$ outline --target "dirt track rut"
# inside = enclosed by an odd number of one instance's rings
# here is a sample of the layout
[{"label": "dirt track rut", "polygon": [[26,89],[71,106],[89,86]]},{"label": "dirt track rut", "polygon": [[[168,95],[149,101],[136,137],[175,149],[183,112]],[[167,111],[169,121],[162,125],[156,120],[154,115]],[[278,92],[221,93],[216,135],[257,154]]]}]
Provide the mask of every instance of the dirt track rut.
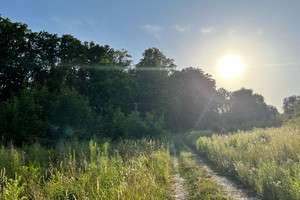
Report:
[{"label": "dirt track rut", "polygon": [[180,177],[178,168],[178,164],[176,148],[175,149],[174,141],[172,140],[170,145],[173,156],[174,156],[173,161],[175,172],[175,173],[173,176],[174,186],[173,191],[173,195],[175,199],[176,200],[184,200],[187,198],[188,194],[188,192],[186,188],[185,181],[184,179]]},{"label": "dirt track rut", "polygon": [[216,181],[217,183],[223,187],[225,191],[227,191],[230,196],[235,199],[242,200],[259,200],[259,198],[252,192],[248,190],[243,188],[237,184],[233,181],[223,176],[221,176],[219,175],[208,166],[201,157],[185,144],[183,142],[184,147],[190,152],[195,155],[195,156],[198,161],[212,176]]}]

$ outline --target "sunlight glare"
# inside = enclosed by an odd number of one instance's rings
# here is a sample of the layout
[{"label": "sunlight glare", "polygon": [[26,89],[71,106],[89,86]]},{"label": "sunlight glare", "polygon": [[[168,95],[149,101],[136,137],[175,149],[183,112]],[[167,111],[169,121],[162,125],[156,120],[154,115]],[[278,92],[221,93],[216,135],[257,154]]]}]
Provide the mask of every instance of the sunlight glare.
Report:
[{"label": "sunlight glare", "polygon": [[230,79],[234,78],[239,75],[242,71],[243,67],[243,63],[242,62],[238,57],[234,56],[227,56],[229,57],[225,57],[219,64],[219,71],[221,75],[225,78]]}]

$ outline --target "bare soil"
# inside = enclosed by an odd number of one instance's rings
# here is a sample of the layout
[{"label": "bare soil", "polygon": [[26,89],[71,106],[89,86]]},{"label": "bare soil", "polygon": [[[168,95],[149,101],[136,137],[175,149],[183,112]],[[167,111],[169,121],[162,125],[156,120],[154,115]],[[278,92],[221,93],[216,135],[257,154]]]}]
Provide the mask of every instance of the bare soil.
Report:
[{"label": "bare soil", "polygon": [[174,141],[172,140],[170,145],[173,156],[173,162],[175,173],[173,176],[174,185],[173,192],[172,190],[173,194],[175,200],[184,200],[187,198],[188,194],[188,192],[186,188],[185,181],[184,179],[180,177],[178,169],[178,165],[177,154],[176,149],[174,145]]}]

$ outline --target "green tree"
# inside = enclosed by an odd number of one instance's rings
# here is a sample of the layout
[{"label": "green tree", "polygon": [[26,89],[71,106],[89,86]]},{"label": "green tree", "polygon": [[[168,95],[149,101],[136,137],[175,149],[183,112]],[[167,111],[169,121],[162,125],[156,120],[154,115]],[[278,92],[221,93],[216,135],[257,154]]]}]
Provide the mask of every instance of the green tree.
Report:
[{"label": "green tree", "polygon": [[54,103],[50,111],[50,122],[52,126],[52,131],[49,136],[50,138],[54,139],[63,138],[67,138],[75,136],[79,136],[85,138],[87,138],[91,136],[89,132],[89,125],[93,119],[92,111],[86,98],[78,93],[74,88],[63,87],[58,94]]},{"label": "green tree", "polygon": [[300,96],[292,95],[294,96],[289,96],[291,97],[284,98],[283,104],[284,114],[287,119],[291,119],[293,116],[294,111],[298,104],[300,104]]},{"label": "green tree", "polygon": [[134,86],[134,80],[131,74],[125,72],[121,69],[105,70],[94,70],[90,75],[88,91],[88,96],[90,101],[90,105],[95,108],[96,112],[104,116],[107,112],[105,108],[111,105],[115,107],[120,107],[121,110],[127,114],[134,108],[134,97],[135,93]]},{"label": "green tree", "polygon": [[33,81],[43,85],[46,82],[49,77],[49,72],[52,68],[56,67],[59,63],[59,42],[60,38],[55,34],[51,34],[45,31],[42,31],[38,33],[32,32],[28,41],[31,44],[32,48],[31,52],[29,52],[34,58],[33,64],[32,62],[33,68],[31,74],[31,78]]},{"label": "green tree", "polygon": [[228,108],[225,113],[224,111],[221,116],[223,119],[224,124],[222,124],[232,131],[238,129],[250,129],[254,127],[265,127],[271,125],[276,125],[280,124],[280,120],[278,118],[279,113],[275,107],[267,105],[264,100],[263,96],[255,93],[250,89],[241,88],[240,90],[235,91],[231,92],[227,102],[228,102]]},{"label": "green tree", "polygon": [[139,110],[144,114],[147,112],[152,112],[160,115],[164,113],[165,105],[167,98],[165,94],[166,90],[167,79],[171,72],[176,66],[173,59],[167,58],[159,49],[155,48],[149,48],[144,51],[143,57],[140,61],[136,66],[135,72],[135,76],[137,83],[137,101]]},{"label": "green tree", "polygon": [[13,23],[8,19],[0,16],[0,67],[0,99],[5,100],[11,98],[14,94],[18,94],[23,88],[24,84],[28,83],[32,69],[34,60],[34,56],[30,53],[33,48],[28,41],[30,39],[31,31],[27,29],[27,25],[22,23]]},{"label": "green tree", "polygon": [[215,80],[209,75],[204,73],[202,70],[190,67],[174,73],[172,76],[180,87],[178,88],[177,92],[179,96],[180,108],[179,115],[177,115],[178,119],[175,121],[180,125],[180,129],[185,130],[194,128],[203,129],[212,128],[212,122],[216,120],[218,114],[218,110],[215,97],[216,93],[215,86]]},{"label": "green tree", "polygon": [[36,141],[46,136],[47,125],[46,121],[42,119],[43,107],[38,101],[36,101],[35,97],[38,92],[36,89],[24,89],[21,93],[19,98],[15,97],[11,100],[6,101],[1,103],[0,108],[0,136],[4,138],[7,142],[11,140],[19,145],[23,143],[31,143]]}]

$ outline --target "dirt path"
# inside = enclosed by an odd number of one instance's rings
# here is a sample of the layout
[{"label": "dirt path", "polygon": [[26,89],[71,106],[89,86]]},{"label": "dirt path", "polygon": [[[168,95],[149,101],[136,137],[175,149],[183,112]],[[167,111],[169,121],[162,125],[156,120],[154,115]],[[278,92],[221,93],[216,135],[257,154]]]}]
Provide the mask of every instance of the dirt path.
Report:
[{"label": "dirt path", "polygon": [[223,176],[217,175],[217,173],[212,170],[200,157],[197,153],[194,153],[192,149],[187,146],[187,145],[183,143],[184,147],[193,154],[194,154],[199,163],[209,172],[219,185],[221,185],[228,193],[232,198],[240,200],[259,200],[259,198],[254,194],[250,191],[246,189],[242,188],[234,182]]},{"label": "dirt path", "polygon": [[177,154],[176,149],[174,145],[174,141],[172,140],[170,145],[173,156],[174,156],[173,161],[175,171],[175,175],[173,175],[174,187],[173,192],[175,200],[185,200],[188,194],[188,192],[186,188],[185,187],[185,181],[184,179],[180,177],[178,169],[178,165]]}]

